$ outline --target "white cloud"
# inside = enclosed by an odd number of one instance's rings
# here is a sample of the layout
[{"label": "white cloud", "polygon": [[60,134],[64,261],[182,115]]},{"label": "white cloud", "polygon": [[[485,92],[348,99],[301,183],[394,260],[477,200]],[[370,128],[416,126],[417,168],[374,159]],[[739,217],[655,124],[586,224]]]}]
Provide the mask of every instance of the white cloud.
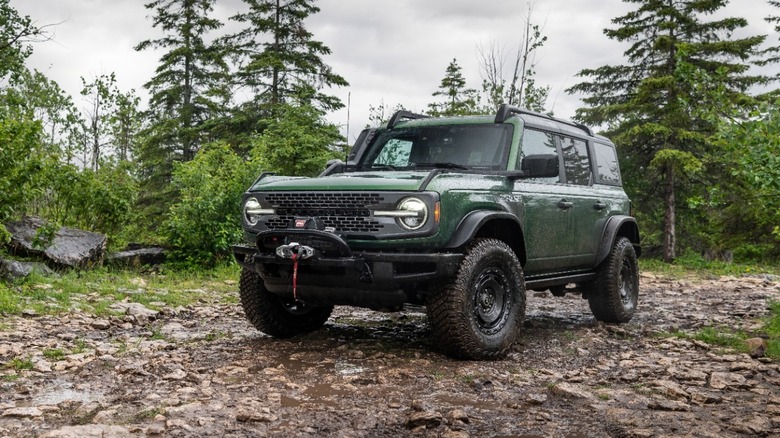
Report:
[{"label": "white cloud", "polygon": [[[456,58],[472,88],[479,88],[480,78],[477,47],[496,40],[509,50],[518,45],[527,3],[514,0],[494,0],[487,2],[468,0],[321,0],[316,3],[322,11],[309,19],[308,29],[333,51],[326,61],[351,83],[349,88],[331,90],[345,102],[351,92],[350,137],[354,138],[367,122],[369,105],[400,104],[413,111],[424,111],[452,59]],[[36,45],[30,65],[43,71],[79,100],[80,77],[115,72],[120,88],[134,88],[145,97],[142,85],[152,77],[160,54],[152,51],[136,52],[132,49],[138,42],[158,35],[141,0],[11,0],[11,5],[40,24],[57,23],[54,41]],[[612,26],[610,20],[633,7],[618,0],[548,0],[533,4],[533,18],[548,38],[537,59],[537,83],[552,86],[549,105],[559,117],[572,117],[580,99],[562,91],[578,82],[574,75],[581,69],[622,62],[622,53],[626,47],[606,38],[602,29]],[[729,5],[724,15],[747,17],[750,23],[748,34],[774,33],[772,27],[763,21],[764,16],[780,14],[764,0],[741,0]],[[212,16],[223,21],[243,7],[240,0],[218,0]],[[336,124],[346,125],[347,113],[346,108],[328,116]],[[770,38],[773,44],[779,43],[775,32]]]}]

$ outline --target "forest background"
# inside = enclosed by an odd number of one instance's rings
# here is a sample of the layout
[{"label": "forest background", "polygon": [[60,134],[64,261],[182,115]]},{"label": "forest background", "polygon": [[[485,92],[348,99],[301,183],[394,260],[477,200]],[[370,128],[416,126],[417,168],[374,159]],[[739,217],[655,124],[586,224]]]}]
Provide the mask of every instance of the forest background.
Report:
[{"label": "forest background", "polygon": [[[151,39],[136,42],[135,50],[161,53],[155,73],[144,85],[143,100],[137,91],[120,89],[116,72],[83,77],[80,94],[70,95],[44,73],[29,67],[29,57],[38,46],[56,43],[55,24],[42,24],[0,0],[0,224],[28,214],[47,218],[53,226],[66,225],[106,233],[114,250],[133,242],[167,245],[175,261],[188,266],[214,265],[230,258],[229,246],[241,239],[239,196],[261,170],[308,176],[319,174],[328,159],[344,157],[348,141],[328,116],[346,105],[332,90],[349,88],[348,80],[326,62],[331,50],[307,29],[307,20],[321,11],[312,0],[244,0],[228,21],[236,32],[224,32],[225,24],[214,17],[215,0],[158,0],[147,3]],[[627,11],[613,18],[603,37],[620,44],[625,49],[621,64],[583,65],[575,84],[565,91],[583,99],[575,119],[596,127],[618,144],[625,188],[633,200],[647,252],[670,262],[680,258],[702,257],[776,263],[780,250],[780,106],[776,70],[780,56],[780,2],[768,1],[766,21],[774,33],[749,35],[747,19],[722,15],[727,0],[623,0]],[[547,41],[543,26],[533,20],[533,6],[517,3],[526,13],[517,26],[518,41],[475,42],[480,78],[466,78],[456,58],[447,65],[442,79],[430,79],[430,101],[425,112],[434,115],[492,114],[499,103],[507,102],[550,114],[550,85],[536,74],[539,64],[567,54],[543,55]],[[368,123],[376,127],[405,103],[369,105]],[[0,225],[0,241],[9,239],[5,228]]]}]

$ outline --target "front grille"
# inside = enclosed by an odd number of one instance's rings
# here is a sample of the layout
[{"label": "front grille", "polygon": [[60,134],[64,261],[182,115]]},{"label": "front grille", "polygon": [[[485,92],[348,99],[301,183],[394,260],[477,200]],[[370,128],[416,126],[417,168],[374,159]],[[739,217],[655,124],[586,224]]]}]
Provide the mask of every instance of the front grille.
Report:
[{"label": "front grille", "polygon": [[375,193],[350,193],[308,192],[306,193],[270,193],[265,195],[265,201],[276,210],[277,215],[265,222],[268,229],[281,229],[289,227],[292,220],[296,217],[318,217],[326,227],[333,227],[339,232],[376,232],[385,227],[371,218],[370,206],[381,204],[385,200],[382,195]]}]

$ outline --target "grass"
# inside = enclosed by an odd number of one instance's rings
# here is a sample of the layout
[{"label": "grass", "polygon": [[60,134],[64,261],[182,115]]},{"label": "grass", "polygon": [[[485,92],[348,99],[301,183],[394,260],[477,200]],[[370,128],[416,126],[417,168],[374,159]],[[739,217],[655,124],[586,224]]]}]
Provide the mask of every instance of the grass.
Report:
[{"label": "grass", "polygon": [[736,276],[761,274],[780,275],[780,265],[750,262],[734,262],[730,263],[716,260],[708,261],[696,253],[687,253],[677,258],[673,263],[666,263],[659,259],[649,258],[639,258],[640,270],[675,278],[716,278],[722,276]]},{"label": "grass", "polygon": [[775,302],[770,305],[770,314],[766,322],[764,329],[768,338],[768,347],[765,355],[775,360],[780,360],[780,302]]},{"label": "grass", "polygon": [[28,370],[33,370],[34,366],[33,362],[28,358],[14,358],[8,362],[7,366],[17,371]]},{"label": "grass", "polygon": [[46,349],[42,351],[43,356],[48,359],[56,361],[63,360],[65,356],[65,352],[63,350],[59,349]]},{"label": "grass", "polygon": [[[185,306],[200,302],[232,303],[237,301],[237,286],[234,282],[239,278],[239,267],[234,264],[227,264],[208,270],[173,270],[165,266],[160,267],[159,272],[149,273],[105,267],[87,271],[68,271],[57,277],[44,277],[34,274],[20,283],[12,284],[0,283],[0,315],[11,315],[20,314],[28,308],[42,315],[54,315],[68,312],[75,308],[97,316],[109,316],[117,314],[110,308],[115,302],[127,298],[155,310],[165,306],[174,307]],[[142,293],[131,293],[140,289]]]}]

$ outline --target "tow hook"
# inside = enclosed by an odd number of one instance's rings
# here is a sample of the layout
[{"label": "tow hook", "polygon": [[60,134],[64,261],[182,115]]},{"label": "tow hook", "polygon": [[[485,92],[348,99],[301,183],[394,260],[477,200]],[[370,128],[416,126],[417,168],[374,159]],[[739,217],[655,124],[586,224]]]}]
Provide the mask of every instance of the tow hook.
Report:
[{"label": "tow hook", "polygon": [[298,268],[299,260],[309,258],[313,256],[316,250],[306,245],[301,245],[295,241],[290,243],[276,248],[276,253],[279,257],[292,259],[293,263],[292,287],[293,297],[296,302],[301,302],[298,298],[297,294]]},{"label": "tow hook", "polygon": [[315,254],[315,249],[311,247],[305,245],[301,245],[296,242],[292,242],[286,245],[282,245],[276,248],[276,255],[282,258],[291,259],[307,259],[311,257]]}]

